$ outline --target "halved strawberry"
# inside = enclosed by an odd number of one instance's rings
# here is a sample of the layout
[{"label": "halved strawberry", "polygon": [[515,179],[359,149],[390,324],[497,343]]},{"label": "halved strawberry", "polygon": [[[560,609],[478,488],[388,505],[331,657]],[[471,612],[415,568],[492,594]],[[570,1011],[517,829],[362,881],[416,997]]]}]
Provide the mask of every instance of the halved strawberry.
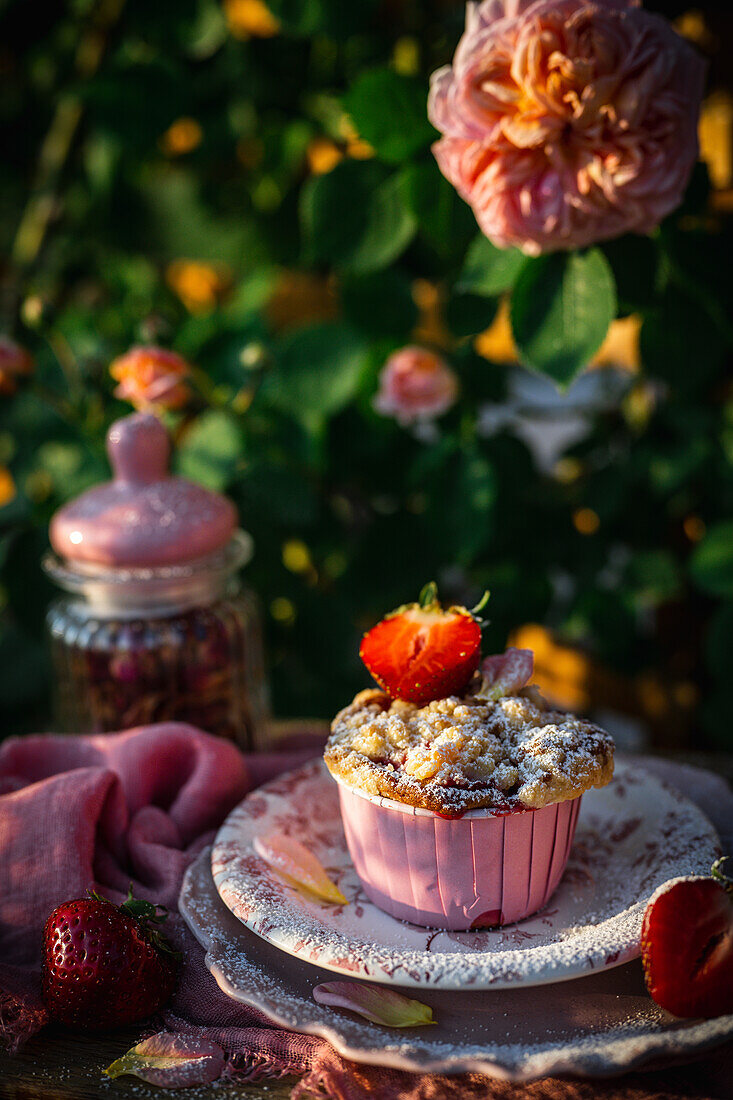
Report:
[{"label": "halved strawberry", "polygon": [[650,900],[644,915],[642,929],[642,959],[648,991],[658,1004],[678,1017],[711,1017],[733,1013],[733,881],[721,873],[722,859],[713,864],[712,877],[692,876],[672,880],[659,888]]},{"label": "halved strawberry", "polygon": [[480,658],[481,624],[477,615],[487,596],[473,612],[459,606],[444,610],[438,601],[436,586],[432,582],[422,590],[419,602],[398,608],[365,634],[360,647],[360,656],[376,681],[393,698],[405,700],[421,706],[435,699],[462,693],[477,667]]}]

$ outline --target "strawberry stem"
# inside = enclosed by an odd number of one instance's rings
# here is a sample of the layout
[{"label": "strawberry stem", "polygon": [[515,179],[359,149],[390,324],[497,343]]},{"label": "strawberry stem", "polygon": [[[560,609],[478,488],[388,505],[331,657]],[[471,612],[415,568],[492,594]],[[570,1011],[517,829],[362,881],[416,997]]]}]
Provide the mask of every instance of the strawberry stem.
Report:
[{"label": "strawberry stem", "polygon": [[730,857],[726,856],[722,856],[714,862],[711,868],[711,877],[723,887],[728,893],[733,894],[733,878],[723,872],[722,867]]},{"label": "strawberry stem", "polygon": [[120,907],[125,912],[142,922],[151,922],[155,924],[161,924],[167,919],[168,913],[164,907],[157,905],[141,899],[134,898],[131,882],[128,891],[128,895],[125,901]]},{"label": "strawberry stem", "polygon": [[182,960],[182,953],[174,949],[166,937],[156,930],[149,930],[148,937],[151,943],[160,951],[171,956],[177,961]]},{"label": "strawberry stem", "polygon": [[490,590],[486,589],[478,603],[470,610],[470,614],[479,622],[483,621],[482,611],[486,608],[490,599]]},{"label": "strawberry stem", "polygon": [[422,589],[419,596],[419,605],[421,609],[429,609],[437,603],[437,586],[435,582],[431,581],[426,584]]}]

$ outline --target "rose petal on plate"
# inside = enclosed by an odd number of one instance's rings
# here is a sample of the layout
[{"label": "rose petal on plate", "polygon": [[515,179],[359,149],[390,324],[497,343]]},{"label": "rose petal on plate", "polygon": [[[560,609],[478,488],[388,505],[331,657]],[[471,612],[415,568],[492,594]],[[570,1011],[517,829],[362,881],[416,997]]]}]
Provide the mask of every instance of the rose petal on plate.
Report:
[{"label": "rose petal on plate", "polygon": [[322,983],[313,989],[313,998],[317,1003],[335,1007],[345,1008],[358,1014],[375,1023],[388,1027],[402,1028],[426,1025],[435,1023],[432,1010],[429,1006],[382,986],[374,986],[360,982],[336,982]]},{"label": "rose petal on plate", "polygon": [[135,1076],[153,1085],[166,1088],[187,1087],[212,1083],[221,1076],[225,1063],[224,1052],[220,1046],[207,1039],[191,1036],[180,1036],[165,1032],[160,1032],[138,1043],[103,1071],[110,1079],[125,1075]]},{"label": "rose petal on plate", "polygon": [[282,834],[275,834],[265,837],[256,837],[253,845],[257,855],[291,884],[304,889],[321,900],[338,905],[348,904],[348,900],[328,876],[323,866],[314,854],[296,839]]},{"label": "rose petal on plate", "polygon": [[480,665],[480,673],[482,677],[482,683],[475,695],[479,698],[495,701],[505,696],[514,695],[530,681],[534,670],[534,656],[532,650],[509,647],[504,653],[485,658]]}]

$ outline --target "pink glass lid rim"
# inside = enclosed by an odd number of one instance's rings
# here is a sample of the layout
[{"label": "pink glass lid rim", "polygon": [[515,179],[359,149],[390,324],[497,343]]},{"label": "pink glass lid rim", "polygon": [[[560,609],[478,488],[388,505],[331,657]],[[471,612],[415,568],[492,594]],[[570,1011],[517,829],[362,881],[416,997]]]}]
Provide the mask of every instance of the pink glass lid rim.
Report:
[{"label": "pink glass lid rim", "polygon": [[183,478],[171,476],[168,470],[171,448],[165,427],[156,416],[146,413],[136,413],[115,422],[108,432],[107,449],[114,476],[112,480],[92,488],[60,509],[50,523],[50,541],[57,554],[70,563],[113,567],[152,568],[181,565],[203,559],[226,546],[236,530],[238,519],[235,505],[224,496]]}]

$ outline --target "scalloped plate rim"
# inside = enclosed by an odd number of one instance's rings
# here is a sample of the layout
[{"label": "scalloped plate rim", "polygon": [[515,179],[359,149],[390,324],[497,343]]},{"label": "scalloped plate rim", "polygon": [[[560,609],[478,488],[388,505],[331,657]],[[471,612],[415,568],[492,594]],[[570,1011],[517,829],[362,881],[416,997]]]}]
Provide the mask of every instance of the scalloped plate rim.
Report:
[{"label": "scalloped plate rim", "polygon": [[[324,1039],[342,1056],[354,1062],[417,1073],[482,1073],[497,1079],[517,1083],[526,1083],[551,1075],[569,1074],[592,1077],[612,1077],[622,1075],[662,1058],[685,1058],[718,1046],[733,1035],[733,1014],[691,1025],[681,1032],[661,1031],[647,1035],[645,1048],[632,1055],[628,1048],[639,1041],[640,1036],[624,1036],[606,1041],[605,1049],[585,1051],[568,1046],[563,1050],[548,1050],[520,1056],[513,1062],[502,1062],[479,1054],[438,1057],[426,1061],[423,1053],[419,1057],[398,1051],[387,1051],[379,1042],[387,1030],[361,1020],[356,1021],[361,1029],[374,1031],[376,1046],[372,1049],[356,1046],[334,1025],[314,1019],[294,1023],[272,1007],[269,1001],[228,978],[216,953],[221,938],[209,935],[197,920],[186,898],[196,874],[207,875],[213,896],[215,887],[210,871],[210,849],[204,849],[186,871],[179,901],[179,910],[196,940],[205,949],[205,963],[221,990],[229,997],[261,1012],[270,1022],[287,1030]],[[327,1009],[315,1002],[303,1001],[301,1006],[315,1016]],[[297,994],[285,989],[284,994],[291,1001],[297,1001]],[[242,924],[244,935],[257,935]],[[598,1063],[604,1055],[613,1062]],[[344,1018],[344,1010],[336,1010],[339,1017]],[[248,957],[247,966],[256,966]],[[590,1045],[590,1035],[585,1045]]]}]

